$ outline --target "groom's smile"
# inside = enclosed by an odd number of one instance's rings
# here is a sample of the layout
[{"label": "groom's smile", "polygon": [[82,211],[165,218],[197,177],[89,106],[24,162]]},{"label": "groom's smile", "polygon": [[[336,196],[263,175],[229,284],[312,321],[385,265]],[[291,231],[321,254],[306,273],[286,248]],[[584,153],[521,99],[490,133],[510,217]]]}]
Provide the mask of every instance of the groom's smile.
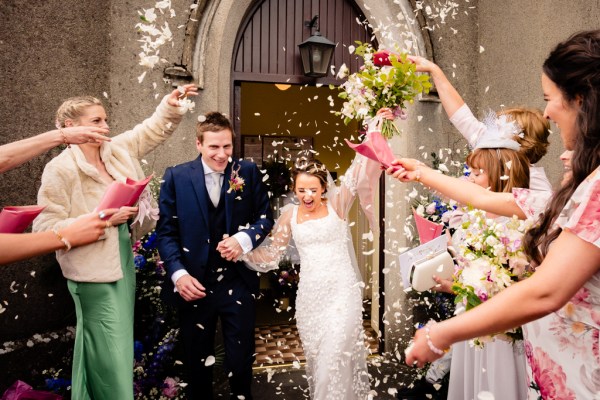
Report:
[{"label": "groom's smile", "polygon": [[204,131],[202,137],[197,139],[196,144],[198,151],[202,155],[202,159],[213,171],[220,172],[224,171],[233,152],[233,133],[229,129],[214,131]]}]

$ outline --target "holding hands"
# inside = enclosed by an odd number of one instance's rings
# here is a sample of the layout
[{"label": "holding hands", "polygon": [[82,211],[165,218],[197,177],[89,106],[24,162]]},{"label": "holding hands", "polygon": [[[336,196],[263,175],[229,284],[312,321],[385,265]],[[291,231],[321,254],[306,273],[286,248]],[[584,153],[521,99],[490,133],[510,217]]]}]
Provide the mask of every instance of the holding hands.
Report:
[{"label": "holding hands", "polygon": [[229,261],[234,261],[243,255],[243,250],[241,246],[236,238],[227,236],[217,245],[217,249],[221,254],[223,258]]}]

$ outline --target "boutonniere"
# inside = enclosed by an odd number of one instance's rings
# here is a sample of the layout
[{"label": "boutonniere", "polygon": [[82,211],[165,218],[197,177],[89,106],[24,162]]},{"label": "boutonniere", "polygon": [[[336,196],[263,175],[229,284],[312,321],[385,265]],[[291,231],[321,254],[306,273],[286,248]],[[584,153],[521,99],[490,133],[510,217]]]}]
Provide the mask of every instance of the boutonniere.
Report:
[{"label": "boutonniere", "polygon": [[245,183],[245,179],[240,176],[239,175],[239,170],[241,169],[241,165],[238,164],[237,169],[233,166],[232,165],[232,170],[230,175],[229,184],[229,188],[227,192],[228,194],[232,191],[239,192],[243,191],[243,190]]}]

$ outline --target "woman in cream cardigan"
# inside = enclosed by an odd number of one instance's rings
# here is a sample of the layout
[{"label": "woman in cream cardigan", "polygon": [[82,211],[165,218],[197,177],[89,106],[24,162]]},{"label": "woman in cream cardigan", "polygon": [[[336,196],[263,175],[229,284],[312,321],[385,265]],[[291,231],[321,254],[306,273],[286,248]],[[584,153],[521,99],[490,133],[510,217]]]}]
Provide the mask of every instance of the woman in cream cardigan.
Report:
[{"label": "woman in cream cardigan", "polygon": [[[77,324],[72,374],[72,399],[133,399],[133,320],[135,293],[135,271],[130,236],[136,239],[153,228],[155,220],[147,215],[138,215],[130,233],[127,221],[138,214],[138,207],[123,207],[107,220],[104,238],[96,242],[70,250],[57,250],[57,258],[75,303]],[[139,160],[169,138],[181,120],[186,108],[180,105],[180,99],[197,93],[196,85],[186,85],[180,90],[175,90],[163,99],[152,116],[130,130],[114,137],[110,142],[92,142],[69,147],[45,166],[37,204],[47,206],[34,222],[34,230],[62,229],[96,208],[108,186],[114,181],[123,181],[127,178],[138,180],[145,177]],[[92,97],[79,97],[66,100],[57,112],[57,126],[64,127],[85,125],[108,128],[106,113],[100,101]]]}]

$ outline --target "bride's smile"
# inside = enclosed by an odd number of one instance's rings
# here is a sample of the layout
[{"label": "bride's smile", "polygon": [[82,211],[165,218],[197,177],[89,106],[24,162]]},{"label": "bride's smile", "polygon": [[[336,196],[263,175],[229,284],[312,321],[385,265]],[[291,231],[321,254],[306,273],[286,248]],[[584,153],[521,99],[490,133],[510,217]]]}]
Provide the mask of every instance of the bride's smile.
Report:
[{"label": "bride's smile", "polygon": [[315,176],[302,173],[297,176],[294,191],[300,205],[300,211],[299,215],[302,220],[322,217],[327,213],[326,208],[322,208],[323,202],[324,189],[320,180]]}]

